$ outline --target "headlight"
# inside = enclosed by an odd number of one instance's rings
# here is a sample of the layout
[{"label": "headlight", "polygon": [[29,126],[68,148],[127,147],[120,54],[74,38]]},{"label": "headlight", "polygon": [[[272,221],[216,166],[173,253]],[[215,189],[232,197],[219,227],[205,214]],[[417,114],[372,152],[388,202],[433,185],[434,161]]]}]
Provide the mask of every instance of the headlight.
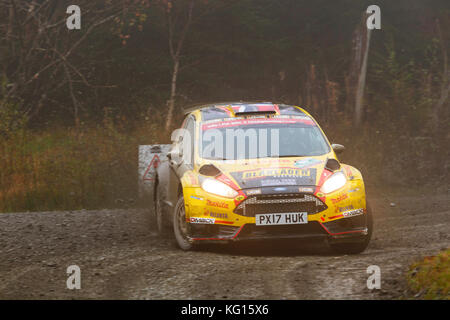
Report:
[{"label": "headlight", "polygon": [[233,198],[237,196],[238,192],[233,189],[225,184],[217,180],[208,178],[203,181],[201,185],[202,189],[207,192],[213,194],[228,198]]},{"label": "headlight", "polygon": [[343,172],[339,171],[330,176],[324,183],[321,188],[321,191],[326,194],[329,193],[333,192],[337,190],[345,185],[347,181],[345,174]]}]

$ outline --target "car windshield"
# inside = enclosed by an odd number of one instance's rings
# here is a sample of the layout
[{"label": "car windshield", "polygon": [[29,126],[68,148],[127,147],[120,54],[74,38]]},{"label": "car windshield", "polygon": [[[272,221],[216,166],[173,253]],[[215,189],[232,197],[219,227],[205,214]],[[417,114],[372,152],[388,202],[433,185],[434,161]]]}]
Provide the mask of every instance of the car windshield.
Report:
[{"label": "car windshield", "polygon": [[265,118],[235,119],[224,121],[215,121],[203,122],[201,125],[201,133],[200,154],[202,158],[214,160],[229,160],[250,159],[272,157],[284,157],[317,156],[325,154],[330,151],[329,147],[321,131],[311,119],[303,117],[299,118]]}]

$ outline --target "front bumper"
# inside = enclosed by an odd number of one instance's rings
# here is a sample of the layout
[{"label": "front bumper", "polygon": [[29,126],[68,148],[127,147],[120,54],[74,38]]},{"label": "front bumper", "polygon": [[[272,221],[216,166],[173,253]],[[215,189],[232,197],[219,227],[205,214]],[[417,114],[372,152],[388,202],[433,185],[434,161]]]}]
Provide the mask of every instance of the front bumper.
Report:
[{"label": "front bumper", "polygon": [[331,242],[354,242],[363,241],[366,234],[367,236],[367,229],[365,219],[365,214],[364,216],[347,218],[345,224],[338,221],[323,223],[316,221],[311,221],[306,224],[263,226],[257,226],[253,223],[248,223],[239,227],[235,226],[215,225],[190,225],[191,240],[195,242],[201,242],[205,241],[212,242],[224,242],[254,240],[285,239],[327,239]]},{"label": "front bumper", "polygon": [[[326,238],[333,242],[348,241],[354,242],[364,238],[367,233],[367,226],[365,209],[360,209],[362,214],[354,216],[344,216],[347,210],[354,211],[358,208],[365,208],[365,196],[363,188],[358,188],[358,192],[348,192],[351,186],[330,194],[325,197],[320,197],[313,193],[300,192],[298,187],[272,188],[261,189],[258,195],[249,195],[245,189],[246,196],[239,201],[217,197],[206,193],[202,190],[197,188],[184,189],[189,217],[199,217],[214,218],[214,224],[202,224],[190,223],[190,236],[193,241],[205,241],[222,242],[248,240],[281,239],[315,239]],[[308,212],[308,224],[288,225],[255,226],[255,214],[266,213],[277,213],[280,212]],[[281,192],[276,189],[288,189]]]}]

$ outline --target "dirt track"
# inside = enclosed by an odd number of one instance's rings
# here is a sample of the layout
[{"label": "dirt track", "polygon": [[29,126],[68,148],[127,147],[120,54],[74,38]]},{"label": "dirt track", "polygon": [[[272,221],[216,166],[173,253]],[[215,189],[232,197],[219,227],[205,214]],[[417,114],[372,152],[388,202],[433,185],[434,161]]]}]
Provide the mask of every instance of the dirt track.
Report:
[{"label": "dirt track", "polygon": [[[371,244],[363,254],[352,256],[331,254],[323,244],[283,242],[262,243],[233,246],[208,246],[197,252],[183,252],[176,248],[172,239],[159,239],[149,226],[146,210],[131,209],[90,211],[0,214],[0,299],[226,299],[389,299],[403,297],[405,289],[404,273],[409,263],[425,255],[432,254],[450,246],[450,205],[449,195],[445,193],[435,196],[406,196],[396,191],[396,195],[372,197],[375,220],[375,229]],[[378,265],[381,269],[381,290],[371,290],[366,287],[367,274],[365,269],[370,265]],[[67,290],[66,285],[68,265],[78,265],[81,269],[81,290]]]}]

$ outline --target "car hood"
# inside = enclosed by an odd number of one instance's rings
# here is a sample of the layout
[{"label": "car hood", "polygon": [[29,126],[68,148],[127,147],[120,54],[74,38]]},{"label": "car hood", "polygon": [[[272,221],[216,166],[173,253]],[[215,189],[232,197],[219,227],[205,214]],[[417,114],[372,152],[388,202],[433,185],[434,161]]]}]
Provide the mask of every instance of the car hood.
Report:
[{"label": "car hood", "polygon": [[211,163],[219,169],[225,176],[233,181],[240,189],[281,186],[317,186],[324,169],[327,159],[335,157],[331,153],[322,156],[306,157],[272,158],[241,160],[213,161]]}]

